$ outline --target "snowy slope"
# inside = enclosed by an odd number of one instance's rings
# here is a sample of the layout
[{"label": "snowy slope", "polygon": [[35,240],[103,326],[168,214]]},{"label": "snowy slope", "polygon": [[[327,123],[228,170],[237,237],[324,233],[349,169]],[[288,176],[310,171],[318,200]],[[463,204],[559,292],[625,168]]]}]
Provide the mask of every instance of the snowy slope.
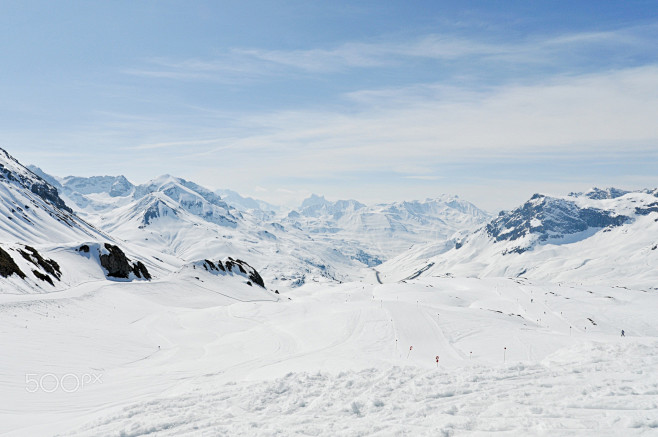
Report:
[{"label": "snowy slope", "polygon": [[208,271],[196,267],[183,276],[140,283],[81,286],[64,295],[38,299],[0,296],[0,340],[8,352],[0,361],[1,411],[0,433],[11,435],[269,435],[301,432],[326,435],[482,435],[494,432],[504,435],[650,435],[658,425],[657,393],[658,331],[654,322],[658,294],[612,287],[570,287],[519,280],[427,278],[403,284],[309,284],[287,295],[292,301],[240,281],[219,286]]},{"label": "snowy slope", "polygon": [[523,205],[513,211],[503,212],[484,227],[451,245],[441,243],[422,247],[403,254],[380,267],[381,277],[388,281],[393,281],[421,275],[447,275],[485,277],[489,276],[510,277],[520,276],[542,280],[603,283],[635,286],[649,288],[655,287],[658,280],[658,190],[627,192],[613,189],[603,190],[594,189],[590,192],[561,197],[536,195]]}]

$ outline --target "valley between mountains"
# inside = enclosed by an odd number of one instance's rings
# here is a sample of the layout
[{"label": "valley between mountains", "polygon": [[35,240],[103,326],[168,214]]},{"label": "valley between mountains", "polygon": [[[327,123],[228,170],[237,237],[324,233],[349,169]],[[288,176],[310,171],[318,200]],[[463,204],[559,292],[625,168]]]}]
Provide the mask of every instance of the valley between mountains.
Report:
[{"label": "valley between mountains", "polygon": [[487,212],[456,196],[372,205],[313,195],[291,210],[225,190],[216,191],[168,174],[138,186],[122,176],[60,177],[18,162],[6,150],[0,152],[0,434],[9,436],[347,435],[654,435],[658,421],[658,188],[633,191],[611,188],[559,195],[536,194],[511,211]]}]

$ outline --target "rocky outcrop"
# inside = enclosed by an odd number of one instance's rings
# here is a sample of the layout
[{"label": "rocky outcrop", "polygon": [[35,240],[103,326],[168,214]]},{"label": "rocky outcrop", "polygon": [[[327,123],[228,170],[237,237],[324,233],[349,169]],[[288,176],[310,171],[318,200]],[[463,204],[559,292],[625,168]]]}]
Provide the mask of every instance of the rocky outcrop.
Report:
[{"label": "rocky outcrop", "polygon": [[230,257],[226,259],[227,260],[214,262],[208,259],[204,260],[202,264],[206,271],[218,273],[229,273],[238,274],[247,278],[249,285],[255,284],[265,289],[264,281],[258,272],[254,268],[244,261]]},{"label": "rocky outcrop", "polygon": [[658,212],[658,202],[654,202],[649,204],[642,207],[636,207],[635,209],[635,213],[639,215],[647,215],[654,212]]},{"label": "rocky outcrop", "polygon": [[[25,246],[25,250],[18,249],[18,251],[24,259],[33,264],[44,271],[49,275],[59,281],[62,275],[59,264],[55,261],[51,259],[44,259],[37,250],[30,246]],[[52,280],[47,280],[43,278],[43,274],[41,272],[39,275],[35,274],[38,278],[46,281],[52,284]]]},{"label": "rocky outcrop", "polygon": [[127,258],[123,251],[117,246],[106,243],[104,246],[108,253],[99,255],[101,266],[107,270],[107,276],[127,279],[132,270]]},{"label": "rocky outcrop", "polygon": [[150,274],[145,266],[141,261],[137,261],[137,262],[133,264],[133,272],[137,278],[141,278],[149,280],[153,278],[151,276]]},{"label": "rocky outcrop", "polygon": [[152,279],[147,269],[141,261],[132,264],[123,251],[118,246],[105,243],[104,246],[108,253],[102,253],[99,257],[101,265],[107,272],[107,276],[117,278],[128,279],[132,272],[137,278]]},{"label": "rocky outcrop", "polygon": [[7,278],[8,277],[14,274],[18,275],[21,279],[25,279],[26,275],[22,272],[11,256],[4,250],[0,247],[0,276]]}]

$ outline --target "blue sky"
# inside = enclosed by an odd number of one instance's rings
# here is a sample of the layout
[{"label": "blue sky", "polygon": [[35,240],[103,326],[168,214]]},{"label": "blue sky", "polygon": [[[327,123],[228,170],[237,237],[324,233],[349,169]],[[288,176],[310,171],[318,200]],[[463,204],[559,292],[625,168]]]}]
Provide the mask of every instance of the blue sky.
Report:
[{"label": "blue sky", "polygon": [[513,207],[536,192],[563,194],[595,186],[658,187],[658,1],[482,1],[478,2],[286,1],[151,1],[95,2],[0,1],[0,145],[25,163],[32,163],[55,175],[124,174],[136,184],[168,172],[214,188],[228,188],[276,203],[295,204],[312,192],[370,202],[433,197],[441,193],[457,194],[488,210]]}]

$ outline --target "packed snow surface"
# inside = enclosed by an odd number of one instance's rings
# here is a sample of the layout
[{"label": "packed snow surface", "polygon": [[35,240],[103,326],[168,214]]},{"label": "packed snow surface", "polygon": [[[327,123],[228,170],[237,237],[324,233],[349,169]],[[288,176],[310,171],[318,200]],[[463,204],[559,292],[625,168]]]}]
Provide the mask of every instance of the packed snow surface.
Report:
[{"label": "packed snow surface", "polygon": [[537,283],[519,279],[463,279],[426,277],[404,283],[376,284],[374,271],[370,281],[341,284],[310,284],[278,294],[237,281],[218,281],[209,272],[186,269],[177,275],[149,282],[123,283],[96,281],[47,295],[0,295],[0,383],[2,387],[0,433],[13,436],[270,435],[584,435],[651,435],[658,430],[658,296],[653,292],[616,287]]}]

